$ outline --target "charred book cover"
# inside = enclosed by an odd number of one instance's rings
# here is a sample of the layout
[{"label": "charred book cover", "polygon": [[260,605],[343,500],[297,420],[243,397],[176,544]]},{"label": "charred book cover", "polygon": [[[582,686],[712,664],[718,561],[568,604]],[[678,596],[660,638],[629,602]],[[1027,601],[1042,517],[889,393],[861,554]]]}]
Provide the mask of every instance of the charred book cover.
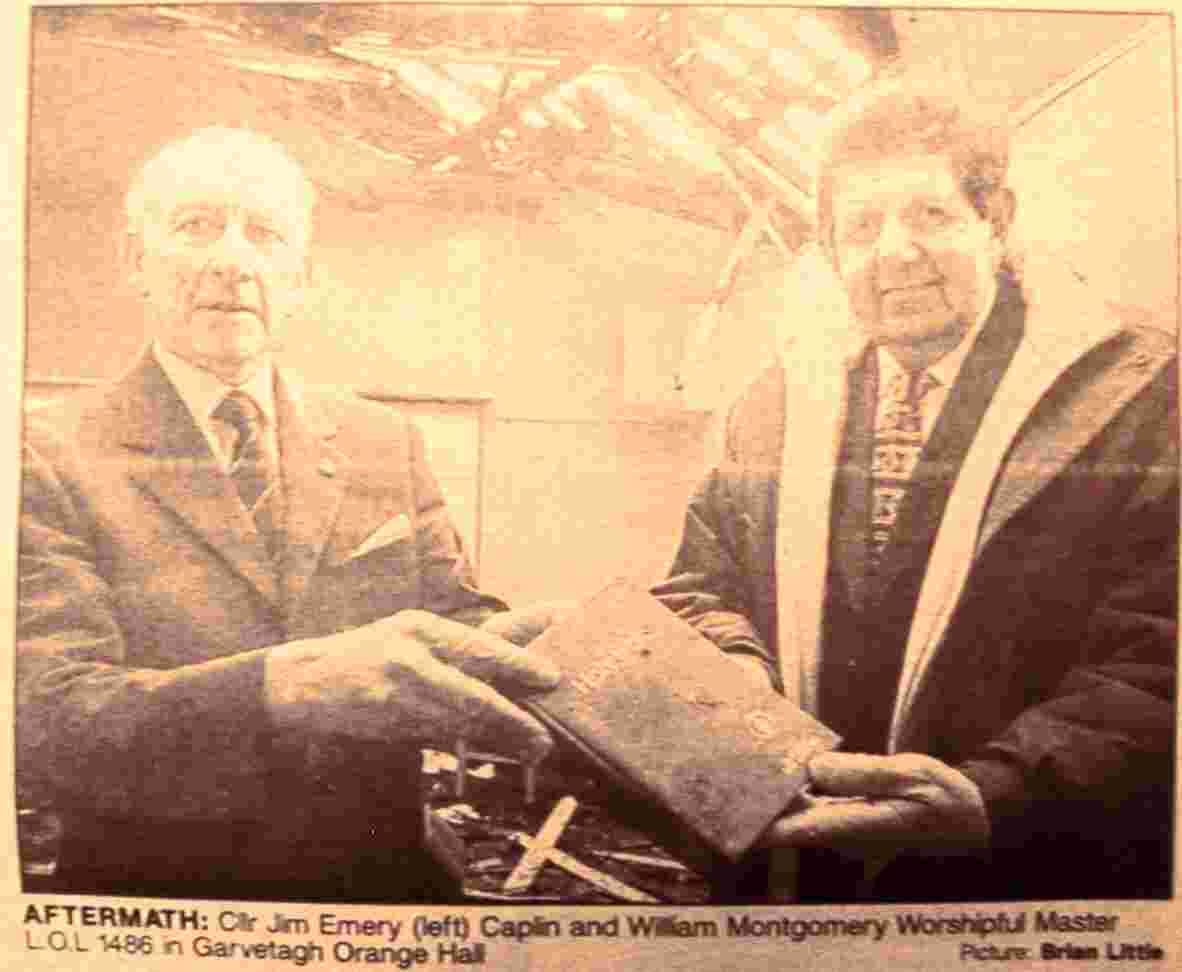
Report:
[{"label": "charred book cover", "polygon": [[559,688],[527,703],[565,746],[620,790],[622,804],[612,810],[649,831],[671,851],[702,871],[734,862],[749,850],[773,819],[784,811],[807,782],[806,764],[814,755],[837,747],[840,737],[776,692],[754,672],[725,656],[719,649],[648,594],[628,582],[615,582],[591,597],[577,612],[545,632],[531,647],[558,663],[565,674]]}]

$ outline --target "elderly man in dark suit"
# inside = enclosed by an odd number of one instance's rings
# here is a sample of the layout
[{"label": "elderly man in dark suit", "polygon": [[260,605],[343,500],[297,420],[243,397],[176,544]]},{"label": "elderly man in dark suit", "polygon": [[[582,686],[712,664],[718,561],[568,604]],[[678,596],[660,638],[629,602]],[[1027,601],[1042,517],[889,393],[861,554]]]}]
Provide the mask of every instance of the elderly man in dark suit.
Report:
[{"label": "elderly man in dark suit", "polygon": [[1024,291],[1004,247],[1014,210],[1004,133],[978,120],[962,100],[902,82],[873,85],[836,113],[820,170],[818,201],[822,243],[847,299],[848,332],[805,316],[781,363],[758,378],[729,413],[724,458],[693,496],[672,573],[657,591],[667,605],[845,736],[844,750],[812,761],[812,793],[772,826],[765,843],[799,852],[788,869],[762,858],[734,893],[765,898],[791,872],[799,900],[955,900],[1169,896],[1178,514],[1176,367],[1172,335],[1121,324],[1087,293]]},{"label": "elderly man in dark suit", "polygon": [[305,900],[436,901],[459,895],[454,855],[423,811],[419,790],[420,748],[470,738],[534,760],[550,745],[544,728],[502,694],[549,688],[558,677],[551,666],[476,626],[505,606],[477,589],[414,428],[389,408],[306,386],[271,361],[270,346],[302,296],[313,192],[304,174],[276,144],[242,130],[206,129],[166,148],[147,165],[128,196],[128,263],[158,337],[126,376],[111,385],[33,412],[25,436],[18,632],[18,750],[22,777],[64,815],[57,888],[97,893]]}]

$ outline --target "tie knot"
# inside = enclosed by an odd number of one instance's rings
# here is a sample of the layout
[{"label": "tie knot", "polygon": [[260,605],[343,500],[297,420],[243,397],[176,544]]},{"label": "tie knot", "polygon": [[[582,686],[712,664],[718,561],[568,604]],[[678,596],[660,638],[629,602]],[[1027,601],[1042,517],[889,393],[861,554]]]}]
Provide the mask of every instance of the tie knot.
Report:
[{"label": "tie knot", "polygon": [[261,409],[252,397],[246,393],[238,390],[230,391],[213,412],[213,417],[228,424],[244,437],[260,429],[263,423],[263,415]]},{"label": "tie knot", "polygon": [[927,393],[940,385],[939,381],[929,372],[925,370],[916,371],[901,371],[894,375],[888,387],[888,396],[891,401],[898,403],[906,403],[912,405],[918,405]]}]

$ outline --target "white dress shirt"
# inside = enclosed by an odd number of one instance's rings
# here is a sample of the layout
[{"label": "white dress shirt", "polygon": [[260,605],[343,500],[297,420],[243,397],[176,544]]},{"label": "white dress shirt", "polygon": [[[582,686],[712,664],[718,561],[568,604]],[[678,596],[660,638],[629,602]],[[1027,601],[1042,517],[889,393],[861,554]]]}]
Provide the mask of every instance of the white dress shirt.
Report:
[{"label": "white dress shirt", "polygon": [[272,455],[278,455],[273,384],[273,366],[269,356],[260,368],[242,385],[229,385],[220,378],[207,370],[197,367],[164,348],[158,340],[153,343],[152,352],[192,415],[224,469],[228,470],[231,458],[227,453],[227,441],[217,426],[223,425],[212,415],[230,391],[239,390],[249,395],[259,407],[264,418],[266,439]]},{"label": "white dress shirt", "polygon": [[[978,319],[955,348],[924,370],[936,380],[936,385],[925,393],[919,403],[923,440],[925,444],[941,412],[966,358],[992,309],[997,297],[997,285],[995,280],[985,309]],[[877,426],[881,427],[885,410],[890,404],[889,391],[893,380],[905,371],[888,349],[878,345],[877,352],[878,377]]]}]

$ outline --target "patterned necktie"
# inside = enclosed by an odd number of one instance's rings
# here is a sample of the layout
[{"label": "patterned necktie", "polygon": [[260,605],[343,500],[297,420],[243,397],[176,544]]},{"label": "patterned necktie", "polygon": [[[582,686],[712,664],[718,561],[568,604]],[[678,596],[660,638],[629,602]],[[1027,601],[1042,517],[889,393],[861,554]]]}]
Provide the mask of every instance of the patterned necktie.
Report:
[{"label": "patterned necktie", "polygon": [[259,407],[251,397],[242,391],[230,391],[213,413],[213,417],[225,423],[234,433],[235,439],[230,454],[229,474],[234,482],[244,506],[251,513],[272,557],[277,553],[279,515],[278,479],[275,464],[264,429],[263,415]]},{"label": "patterned necktie", "polygon": [[875,431],[872,469],[873,487],[873,505],[870,544],[868,554],[870,570],[876,571],[880,568],[898,518],[901,505],[918,462],[924,443],[921,403],[924,396],[940,383],[925,371],[898,373],[889,384],[884,406],[879,410]]}]

